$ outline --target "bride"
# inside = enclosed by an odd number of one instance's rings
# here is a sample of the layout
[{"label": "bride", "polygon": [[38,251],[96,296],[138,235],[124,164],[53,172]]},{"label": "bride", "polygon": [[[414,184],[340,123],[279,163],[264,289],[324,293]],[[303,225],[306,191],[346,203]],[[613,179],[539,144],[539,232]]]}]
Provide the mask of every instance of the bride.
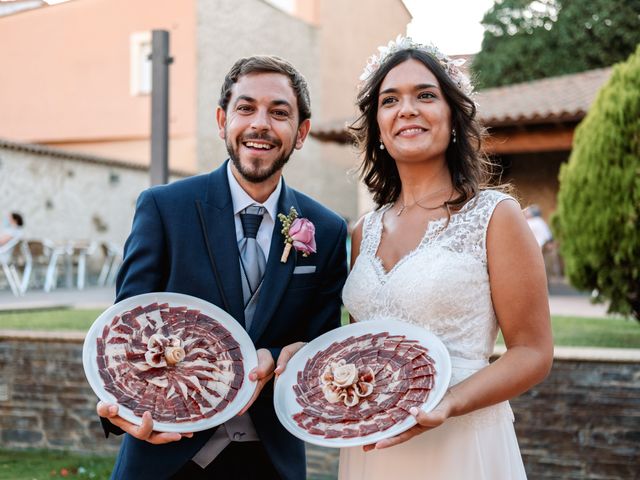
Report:
[{"label": "bride", "polygon": [[[364,447],[341,450],[339,478],[351,480],[369,480],[395,478],[513,480],[526,478],[508,401],[543,380],[550,370],[553,351],[544,268],[541,254],[517,202],[505,193],[484,188],[486,162],[480,154],[480,132],[470,83],[457,64],[434,48],[400,37],[370,60],[363,75],[364,84],[357,99],[362,115],[353,127],[364,154],[362,176],[378,207],[358,221],[352,239],[352,269],[342,295],[353,321],[393,318],[424,327],[438,335],[451,353],[453,370],[451,387],[435,410],[425,413],[412,409],[418,424],[403,434]],[[503,335],[507,351],[492,364],[488,363],[499,329]]]}]

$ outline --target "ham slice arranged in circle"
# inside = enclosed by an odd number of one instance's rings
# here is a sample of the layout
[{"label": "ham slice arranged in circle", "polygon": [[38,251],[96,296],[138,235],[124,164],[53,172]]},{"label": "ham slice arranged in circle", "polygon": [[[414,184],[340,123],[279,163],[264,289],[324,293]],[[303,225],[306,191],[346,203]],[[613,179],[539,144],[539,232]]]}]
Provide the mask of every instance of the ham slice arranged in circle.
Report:
[{"label": "ham slice arranged in circle", "polygon": [[193,422],[211,417],[225,409],[236,397],[244,378],[243,358],[239,344],[232,335],[221,323],[197,310],[182,306],[154,303],[144,306],[139,306],[114,317],[96,338],[97,365],[105,390],[113,395],[118,403],[130,409],[137,417],[149,410],[154,421],[169,423]]},{"label": "ham slice arranged in circle", "polygon": [[416,341],[408,339],[403,335],[391,335],[387,332],[350,337],[338,342],[334,342],[308,359],[303,369],[297,373],[297,382],[293,385],[296,401],[303,409],[292,416],[298,426],[311,434],[328,438],[351,438],[370,435],[387,429],[406,419],[412,407],[420,408],[426,401],[434,385],[435,363],[426,349]]}]

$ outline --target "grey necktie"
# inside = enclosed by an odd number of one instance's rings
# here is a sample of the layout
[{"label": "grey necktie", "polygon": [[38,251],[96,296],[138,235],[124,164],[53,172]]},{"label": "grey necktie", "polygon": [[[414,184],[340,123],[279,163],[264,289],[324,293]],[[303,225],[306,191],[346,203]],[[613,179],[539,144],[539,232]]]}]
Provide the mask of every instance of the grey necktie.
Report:
[{"label": "grey necktie", "polygon": [[265,207],[251,206],[240,212],[240,218],[243,230],[244,237],[239,241],[239,247],[242,273],[248,284],[249,289],[247,292],[243,287],[245,305],[247,305],[258,289],[265,271],[266,265],[266,259],[263,251],[256,239],[257,233],[265,211]]}]

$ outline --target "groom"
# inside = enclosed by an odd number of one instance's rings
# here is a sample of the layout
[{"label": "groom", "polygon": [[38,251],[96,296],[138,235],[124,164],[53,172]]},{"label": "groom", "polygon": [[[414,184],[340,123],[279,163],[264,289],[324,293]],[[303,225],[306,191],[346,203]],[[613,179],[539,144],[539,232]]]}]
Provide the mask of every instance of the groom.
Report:
[{"label": "groom", "polygon": [[[198,297],[220,306],[245,327],[258,352],[258,367],[250,373],[250,379],[258,382],[257,392],[240,415],[217,428],[186,434],[154,432],[151,416],[146,412],[139,427],[117,416],[117,405],[97,404],[105,432],[126,433],[111,478],[140,480],[217,478],[302,480],[306,478],[304,444],[288,433],[278,421],[273,407],[273,370],[283,347],[299,341],[308,341],[340,324],[340,294],[346,275],[346,226],[341,218],[313,200],[284,184],[282,169],[295,149],[301,149],[310,128],[310,106],[307,82],[291,64],[274,56],[256,56],[238,60],[225,77],[217,111],[219,134],[225,141],[230,159],[214,172],[146,190],[140,195],[117,284],[117,301],[142,293],[158,291],[176,292]],[[289,214],[291,206],[315,227],[315,252],[305,256],[292,248],[286,260],[282,258],[284,239],[278,213]],[[309,253],[314,247],[308,234],[303,248]],[[308,222],[303,222],[307,234],[313,233]]]}]

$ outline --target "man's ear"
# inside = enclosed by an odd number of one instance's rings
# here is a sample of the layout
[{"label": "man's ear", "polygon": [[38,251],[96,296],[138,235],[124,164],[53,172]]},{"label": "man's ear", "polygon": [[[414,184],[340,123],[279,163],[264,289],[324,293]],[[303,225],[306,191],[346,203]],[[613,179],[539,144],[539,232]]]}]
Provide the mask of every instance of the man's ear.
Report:
[{"label": "man's ear", "polygon": [[226,121],[226,114],[225,110],[218,106],[216,110],[216,117],[219,130],[219,134],[220,138],[224,140],[225,139]]},{"label": "man's ear", "polygon": [[306,138],[310,130],[311,124],[309,119],[305,119],[298,127],[295,148],[297,149],[301,149]]}]

